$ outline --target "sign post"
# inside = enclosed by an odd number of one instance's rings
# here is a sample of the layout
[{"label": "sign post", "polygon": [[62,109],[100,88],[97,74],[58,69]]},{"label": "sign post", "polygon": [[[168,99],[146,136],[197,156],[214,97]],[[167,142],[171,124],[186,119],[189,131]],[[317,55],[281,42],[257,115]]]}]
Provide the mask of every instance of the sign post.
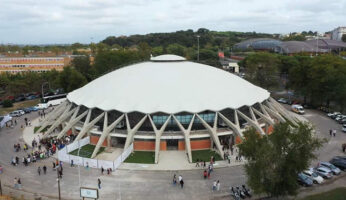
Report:
[{"label": "sign post", "polygon": [[94,199],[97,200],[99,197],[98,189],[93,188],[81,187],[80,188],[80,197],[84,198],[82,199],[84,200],[86,198]]}]

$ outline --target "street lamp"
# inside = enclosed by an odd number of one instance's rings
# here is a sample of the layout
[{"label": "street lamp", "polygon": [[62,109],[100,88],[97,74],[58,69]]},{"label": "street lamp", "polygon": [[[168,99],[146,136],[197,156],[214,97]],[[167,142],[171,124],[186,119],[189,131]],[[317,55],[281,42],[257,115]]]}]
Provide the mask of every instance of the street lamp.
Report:
[{"label": "street lamp", "polygon": [[199,61],[199,40],[200,36],[199,35],[195,36],[197,37],[198,47],[197,61]]},{"label": "street lamp", "polygon": [[50,90],[50,83],[48,82],[44,82],[44,84],[43,82],[41,86],[42,98],[44,98],[44,91],[43,88],[44,90],[44,85],[48,84]]},{"label": "street lamp", "polygon": [[59,200],[61,200],[61,196],[60,187],[60,181],[59,174],[59,170],[57,170],[57,178],[58,186],[58,190]]}]

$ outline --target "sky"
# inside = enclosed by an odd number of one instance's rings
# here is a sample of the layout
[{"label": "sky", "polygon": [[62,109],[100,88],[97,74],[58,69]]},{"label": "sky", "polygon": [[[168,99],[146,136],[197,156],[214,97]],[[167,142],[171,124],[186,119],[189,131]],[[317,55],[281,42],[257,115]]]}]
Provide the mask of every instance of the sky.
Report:
[{"label": "sky", "polygon": [[218,31],[239,31],[243,32],[252,31],[268,33],[281,33],[298,32],[311,30],[321,32],[329,31],[339,26],[346,26],[346,0],[0,0],[0,43],[5,44],[9,43],[16,44],[66,44],[78,42],[83,43],[98,42],[109,36],[115,36],[164,32],[171,32],[190,29],[196,30],[201,27]]}]

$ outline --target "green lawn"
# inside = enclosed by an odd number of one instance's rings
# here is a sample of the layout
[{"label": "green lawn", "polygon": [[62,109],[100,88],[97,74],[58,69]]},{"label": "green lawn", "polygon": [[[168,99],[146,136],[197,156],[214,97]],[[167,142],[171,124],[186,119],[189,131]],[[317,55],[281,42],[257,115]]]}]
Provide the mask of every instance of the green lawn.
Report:
[{"label": "green lawn", "polygon": [[[49,125],[45,127],[41,132],[41,133],[46,131],[52,126]],[[34,128],[34,133],[36,133],[41,126],[37,126],[35,127]]]},{"label": "green lawn", "polygon": [[[87,158],[91,158],[91,156],[95,148],[95,145],[88,144],[84,146],[80,149],[79,156],[82,157]],[[73,151],[69,153],[69,154],[73,155],[78,156],[78,149],[77,149]],[[103,147],[102,146],[97,154],[99,154],[103,152],[105,148]]]},{"label": "green lawn", "polygon": [[213,151],[209,149],[205,150],[200,150],[192,151],[192,162],[196,162],[198,158],[201,161],[203,161],[210,162],[211,156],[214,156],[215,160],[215,161],[222,160],[221,156],[214,151]]},{"label": "green lawn", "polygon": [[300,200],[345,200],[346,198],[346,187],[341,187],[343,188],[337,188],[333,190],[326,192],[309,196],[306,197]]},{"label": "green lawn", "polygon": [[155,162],[155,152],[138,151],[134,151],[124,162],[129,163],[137,163],[154,164]]}]

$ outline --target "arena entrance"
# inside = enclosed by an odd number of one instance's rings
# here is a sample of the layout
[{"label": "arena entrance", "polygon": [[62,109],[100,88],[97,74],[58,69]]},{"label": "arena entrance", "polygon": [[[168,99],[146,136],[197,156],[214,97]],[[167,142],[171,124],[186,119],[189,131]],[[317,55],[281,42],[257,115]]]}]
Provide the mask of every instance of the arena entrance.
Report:
[{"label": "arena entrance", "polygon": [[168,139],[167,141],[166,139],[167,149],[168,150],[178,150],[178,139]]}]

